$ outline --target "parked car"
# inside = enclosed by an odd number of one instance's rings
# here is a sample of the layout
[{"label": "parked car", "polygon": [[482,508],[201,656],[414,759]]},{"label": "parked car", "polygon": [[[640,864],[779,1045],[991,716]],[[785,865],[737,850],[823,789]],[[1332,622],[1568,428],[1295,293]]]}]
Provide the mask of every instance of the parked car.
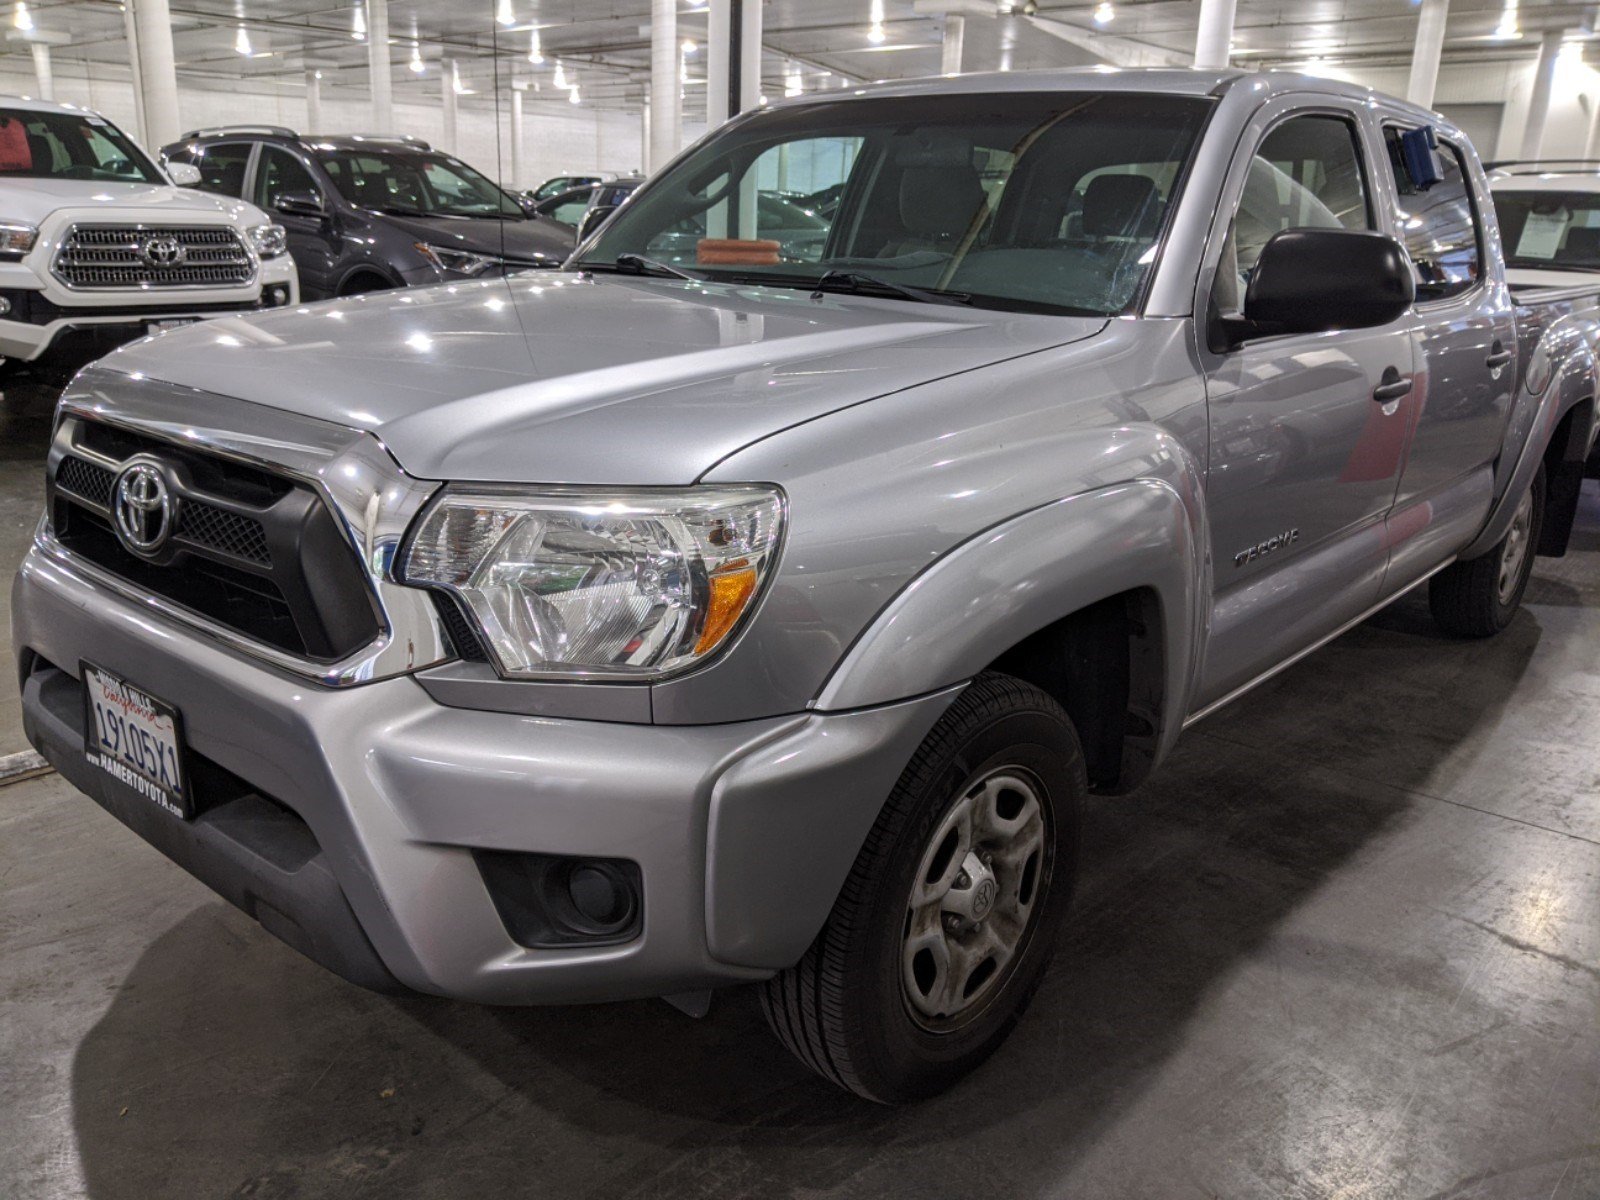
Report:
[{"label": "parked car", "polygon": [[235,126],[192,131],[161,151],[166,161],[199,169],[198,188],[231,197],[248,197],[283,224],[306,296],[318,299],[395,287],[472,278],[558,264],[570,248],[570,237],[551,222],[525,211],[520,202],[459,158],[433,150],[420,139],[370,136],[303,137],[284,127]]},{"label": "parked car", "polygon": [[1576,160],[1492,163],[1489,174],[1493,201],[1505,243],[1508,279],[1514,288],[1578,287],[1600,278],[1600,164]]},{"label": "parked car", "polygon": [[[84,358],[156,329],[194,321],[208,315],[292,304],[299,298],[296,270],[285,250],[285,230],[252,204],[200,195],[181,188],[111,121],[89,109],[0,95],[0,352],[9,367],[53,357]],[[187,168],[175,171],[179,183],[188,179]]]},{"label": "parked car", "polygon": [[604,177],[597,175],[558,175],[547,180],[536,188],[524,193],[528,197],[536,204],[552,198],[558,194],[576,189],[591,187],[602,182]]},{"label": "parked car", "polygon": [[[730,121],[639,190],[562,271],[241,318],[128,346],[86,371],[64,395],[47,468],[47,514],[12,592],[27,737],[70,782],[284,940],[354,982],[500,1004],[585,1002],[660,995],[700,1013],[721,984],[758,983],[772,1028],[805,1065],[879,1102],[936,1093],[986,1059],[1037,995],[1072,892],[1083,804],[1137,788],[1190,726],[1414,587],[1450,635],[1488,637],[1514,620],[1536,555],[1564,552],[1596,423],[1596,291],[1519,306],[1509,294],[1484,172],[1462,132],[1423,109],[1344,83],[1286,73],[1087,71],[945,78],[801,97]],[[763,237],[753,193],[780,151],[789,165],[829,163],[845,182],[819,256],[796,263]],[[662,263],[686,222],[709,231],[691,264]]]}]

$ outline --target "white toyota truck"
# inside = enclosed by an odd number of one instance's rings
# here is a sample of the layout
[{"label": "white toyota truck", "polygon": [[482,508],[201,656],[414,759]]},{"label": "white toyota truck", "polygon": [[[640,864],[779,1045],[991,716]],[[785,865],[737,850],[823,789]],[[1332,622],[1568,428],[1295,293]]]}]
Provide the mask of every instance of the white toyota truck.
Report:
[{"label": "white toyota truck", "polygon": [[240,313],[298,303],[300,288],[283,229],[250,203],[178,185],[199,183],[199,172],[191,166],[164,171],[112,122],[92,111],[68,105],[0,95],[0,353],[8,367],[65,352],[77,342],[81,358],[155,331],[221,313]]}]

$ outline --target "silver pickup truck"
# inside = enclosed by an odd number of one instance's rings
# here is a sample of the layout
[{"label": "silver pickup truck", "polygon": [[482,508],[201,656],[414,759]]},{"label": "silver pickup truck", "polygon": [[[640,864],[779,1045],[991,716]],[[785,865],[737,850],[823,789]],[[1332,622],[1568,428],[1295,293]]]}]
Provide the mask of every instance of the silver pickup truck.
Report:
[{"label": "silver pickup truck", "polygon": [[[740,118],[683,153],[579,249],[564,271],[349,298],[295,311],[216,320],[123,349],[82,373],[63,396],[48,464],[47,512],[14,588],[14,633],[29,739],[81,790],[287,943],[357,983],[507,1005],[661,996],[698,1010],[718,985],[758,983],[774,1030],[802,1061],[836,1083],[880,1102],[927,1096],[972,1069],[1006,1036],[1041,980],[1073,883],[1081,805],[1135,789],[1193,723],[1410,589],[1425,584],[1439,624],[1457,636],[1493,635],[1514,617],[1536,554],[1563,553],[1595,429],[1596,325],[1577,299],[1518,314],[1477,155],[1441,117],[1364,90],[1297,75],[1128,71],[974,76],[812,96]],[[839,187],[824,237],[801,246],[763,235],[760,197],[798,180]]]}]

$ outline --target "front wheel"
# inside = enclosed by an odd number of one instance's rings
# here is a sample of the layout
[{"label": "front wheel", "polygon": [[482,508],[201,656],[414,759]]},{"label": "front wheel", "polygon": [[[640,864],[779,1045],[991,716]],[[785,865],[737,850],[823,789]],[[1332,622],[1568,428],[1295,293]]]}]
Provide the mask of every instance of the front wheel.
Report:
[{"label": "front wheel", "polygon": [[1043,975],[1073,883],[1081,802],[1087,790],[1082,752],[1069,717],[1048,694],[1011,676],[988,674],[977,677],[937,723],[908,764],[873,828],[821,933],[798,964],[764,985],[763,1008],[775,1033],[801,1061],[838,1085],[877,1102],[898,1103],[939,1093],[984,1061],[1012,1030]]},{"label": "front wheel", "polygon": [[1509,624],[1520,605],[1531,573],[1542,529],[1546,489],[1544,465],[1539,466],[1531,485],[1518,502],[1511,526],[1504,538],[1490,551],[1474,559],[1453,564],[1434,576],[1429,585],[1430,612],[1443,630],[1457,636],[1482,638],[1497,634]]}]

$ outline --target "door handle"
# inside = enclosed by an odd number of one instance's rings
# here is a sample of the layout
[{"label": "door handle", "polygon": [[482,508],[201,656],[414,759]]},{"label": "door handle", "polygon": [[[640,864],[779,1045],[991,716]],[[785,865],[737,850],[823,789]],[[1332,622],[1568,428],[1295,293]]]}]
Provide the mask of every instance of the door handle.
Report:
[{"label": "door handle", "polygon": [[1409,394],[1413,386],[1413,381],[1409,378],[1401,378],[1396,368],[1390,367],[1385,370],[1380,382],[1374,389],[1372,395],[1375,402],[1385,404],[1398,400]]},{"label": "door handle", "polygon": [[1503,344],[1497,339],[1492,343],[1491,352],[1485,361],[1487,366],[1492,370],[1496,370],[1510,363],[1514,356],[1512,352],[1503,348]]}]

